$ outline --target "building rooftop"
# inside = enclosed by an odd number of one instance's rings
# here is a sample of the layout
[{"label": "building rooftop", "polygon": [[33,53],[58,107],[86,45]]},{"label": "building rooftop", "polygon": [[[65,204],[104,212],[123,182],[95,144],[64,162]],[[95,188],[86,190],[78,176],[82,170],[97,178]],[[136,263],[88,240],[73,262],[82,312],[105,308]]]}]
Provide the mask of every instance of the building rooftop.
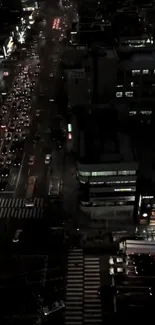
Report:
[{"label": "building rooftop", "polygon": [[[132,150],[129,136],[122,129],[119,133],[120,128],[117,124],[117,113],[114,108],[107,107],[107,109],[103,108],[98,108],[91,112],[93,113],[87,113],[81,117],[80,116],[81,121],[79,121],[80,125],[79,150],[79,162],[87,164],[94,164],[103,163],[107,164],[109,163],[130,162],[134,162],[135,160],[134,154]],[[108,124],[111,127],[107,127]]]}]

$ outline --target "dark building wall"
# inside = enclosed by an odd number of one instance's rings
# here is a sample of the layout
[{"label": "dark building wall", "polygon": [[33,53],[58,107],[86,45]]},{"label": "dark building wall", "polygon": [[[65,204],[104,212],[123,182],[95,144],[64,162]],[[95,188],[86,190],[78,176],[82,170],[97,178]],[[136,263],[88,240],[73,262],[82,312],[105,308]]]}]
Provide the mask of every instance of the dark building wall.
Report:
[{"label": "dark building wall", "polygon": [[21,0],[2,0],[2,5],[0,9],[0,25],[2,28],[6,25],[12,25],[17,24],[21,16],[22,10],[22,5]]}]

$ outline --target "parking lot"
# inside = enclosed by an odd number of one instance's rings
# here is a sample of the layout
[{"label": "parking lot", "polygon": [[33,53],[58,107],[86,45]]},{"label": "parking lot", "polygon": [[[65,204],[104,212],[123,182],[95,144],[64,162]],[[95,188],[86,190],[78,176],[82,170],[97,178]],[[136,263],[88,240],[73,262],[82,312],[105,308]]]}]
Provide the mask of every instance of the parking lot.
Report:
[{"label": "parking lot", "polygon": [[105,296],[109,293],[111,297],[110,301],[110,305],[113,305],[113,311],[118,313],[120,315],[125,315],[126,312],[132,314],[140,312],[143,313],[147,312],[151,314],[155,305],[154,299],[155,291],[155,258],[153,255],[145,254],[131,254],[126,257],[120,256],[111,256],[109,260],[109,273],[111,276],[111,285],[102,288],[103,301],[105,300]]}]

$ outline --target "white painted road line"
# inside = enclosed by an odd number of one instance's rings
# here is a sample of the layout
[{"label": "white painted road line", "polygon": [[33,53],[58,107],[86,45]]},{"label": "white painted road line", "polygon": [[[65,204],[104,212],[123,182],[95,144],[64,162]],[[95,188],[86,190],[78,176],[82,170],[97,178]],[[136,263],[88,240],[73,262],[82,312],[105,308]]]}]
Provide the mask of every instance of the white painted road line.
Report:
[{"label": "white painted road line", "polygon": [[19,182],[22,170],[25,157],[26,153],[24,153],[23,156],[21,164],[18,175],[15,187],[15,193],[18,187]]}]

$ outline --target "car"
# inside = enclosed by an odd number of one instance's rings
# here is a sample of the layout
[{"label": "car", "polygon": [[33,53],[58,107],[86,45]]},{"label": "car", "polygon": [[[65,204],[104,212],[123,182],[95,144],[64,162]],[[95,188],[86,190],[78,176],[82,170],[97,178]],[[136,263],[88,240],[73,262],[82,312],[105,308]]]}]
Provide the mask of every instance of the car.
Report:
[{"label": "car", "polygon": [[4,158],[2,158],[4,157],[0,158],[0,166],[3,166],[4,164]]},{"label": "car", "polygon": [[20,104],[17,108],[17,112],[21,112],[22,110],[22,108]]},{"label": "car", "polygon": [[2,108],[2,113],[5,114],[7,113],[7,108],[5,107]]},{"label": "car", "polygon": [[29,161],[29,165],[33,165],[35,160],[35,157],[34,156],[30,156]]},{"label": "car", "polygon": [[21,164],[22,157],[16,157],[14,160],[13,164],[15,167],[19,167]]},{"label": "car", "polygon": [[24,122],[23,118],[20,118],[19,123],[19,125],[23,125],[24,123]]},{"label": "car", "polygon": [[7,157],[6,160],[6,165],[11,165],[12,161],[11,157]]},{"label": "car", "polygon": [[123,275],[128,274],[128,270],[124,267],[120,266],[117,267],[115,266],[111,267],[110,266],[109,273],[111,275]]},{"label": "car", "polygon": [[18,114],[15,114],[13,118],[13,120],[18,120],[19,118]]},{"label": "car", "polygon": [[14,144],[12,144],[9,150],[9,152],[14,153],[16,149],[16,145]]},{"label": "car", "polygon": [[19,137],[16,133],[13,139],[13,142],[18,142],[19,141]]},{"label": "car", "polygon": [[15,109],[17,105],[15,101],[12,105],[12,108]]},{"label": "car", "polygon": [[22,132],[24,133],[21,133],[21,136],[22,140],[25,140],[26,136],[26,133]]},{"label": "car", "polygon": [[111,265],[118,264],[126,264],[126,258],[125,260],[124,256],[118,256],[120,255],[116,256],[110,256],[109,260],[109,264]]},{"label": "car", "polygon": [[[24,110],[21,114],[22,116],[22,121],[24,116],[25,117],[27,115],[27,111]],[[23,122],[22,125],[24,122],[23,120]]]},{"label": "car", "polygon": [[5,191],[7,184],[7,182],[5,181],[3,182],[2,180],[0,183],[0,191]]},{"label": "car", "polygon": [[10,170],[9,169],[5,167],[5,168],[2,169],[1,173],[2,177],[8,178],[7,177],[9,176]]},{"label": "car", "polygon": [[16,126],[14,123],[12,123],[9,128],[9,132],[15,131],[14,130]]},{"label": "car", "polygon": [[8,151],[7,147],[5,145],[2,150],[2,155],[6,155]]},{"label": "car", "polygon": [[49,304],[48,306],[44,307],[43,308],[43,312],[45,316],[47,316],[51,314],[52,313],[53,313],[57,311],[65,308],[65,305],[63,301],[61,300],[57,302],[55,302],[51,305]]},{"label": "car", "polygon": [[49,164],[51,160],[51,154],[47,154],[45,157],[45,164]]},{"label": "car", "polygon": [[6,140],[9,141],[10,141],[12,137],[12,133],[9,133],[9,131],[6,135]]},{"label": "car", "polygon": [[29,127],[30,123],[29,119],[27,119],[24,123],[24,127]]},{"label": "car", "polygon": [[20,126],[19,125],[16,129],[16,132],[20,133],[22,131]]},{"label": "car", "polygon": [[22,151],[24,148],[24,140],[19,141],[16,145],[16,150],[18,150]]}]

